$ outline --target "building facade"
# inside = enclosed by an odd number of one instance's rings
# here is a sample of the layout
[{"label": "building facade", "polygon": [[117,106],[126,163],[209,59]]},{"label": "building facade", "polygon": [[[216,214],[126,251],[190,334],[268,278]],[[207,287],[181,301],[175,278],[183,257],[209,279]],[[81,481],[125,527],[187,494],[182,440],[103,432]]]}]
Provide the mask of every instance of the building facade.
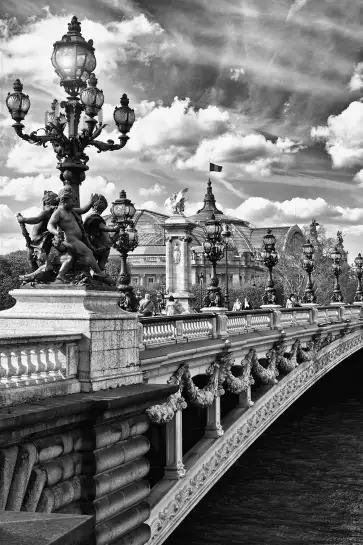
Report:
[{"label": "building facade", "polygon": [[[238,286],[248,283],[252,283],[260,277],[265,277],[266,270],[261,261],[260,256],[263,237],[266,233],[269,226],[257,227],[248,222],[241,219],[226,215],[217,208],[210,180],[209,179],[203,207],[196,214],[187,218],[192,222],[197,224],[192,233],[191,256],[191,284],[198,284],[202,277],[204,282],[210,281],[211,271],[211,264],[204,255],[203,244],[205,237],[203,227],[206,221],[214,214],[215,218],[221,222],[228,225],[232,234],[229,240],[228,261],[228,277],[229,285]],[[170,216],[149,210],[141,209],[136,212],[134,219],[139,236],[139,245],[128,258],[131,271],[131,282],[149,289],[157,285],[165,284],[166,251],[165,236],[163,225]],[[296,225],[272,227],[272,233],[276,238],[281,251],[288,247],[296,248],[302,245],[304,241],[304,236],[300,228]],[[217,264],[217,274],[221,284],[225,283],[226,277],[226,270],[225,257]],[[119,256],[115,250],[111,250],[110,258]]]}]

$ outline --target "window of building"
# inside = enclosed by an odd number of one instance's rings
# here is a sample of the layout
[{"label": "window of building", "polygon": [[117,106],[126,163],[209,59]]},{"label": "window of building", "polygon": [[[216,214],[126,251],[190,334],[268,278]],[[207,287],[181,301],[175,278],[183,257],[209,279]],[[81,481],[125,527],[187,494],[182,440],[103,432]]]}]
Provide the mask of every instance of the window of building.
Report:
[{"label": "window of building", "polygon": [[137,276],[133,276],[131,279],[131,283],[134,285],[137,285],[138,283],[138,278]]},{"label": "window of building", "polygon": [[155,280],[154,277],[148,277],[148,283],[149,285],[153,284]]}]

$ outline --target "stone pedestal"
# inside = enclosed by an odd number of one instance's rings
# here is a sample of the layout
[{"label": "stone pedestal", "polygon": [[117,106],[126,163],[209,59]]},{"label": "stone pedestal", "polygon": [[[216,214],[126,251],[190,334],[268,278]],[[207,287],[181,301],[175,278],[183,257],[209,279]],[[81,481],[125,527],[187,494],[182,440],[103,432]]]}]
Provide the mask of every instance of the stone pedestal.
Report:
[{"label": "stone pedestal", "polygon": [[185,313],[193,312],[191,301],[194,297],[191,291],[192,280],[191,275],[191,243],[192,239],[191,235],[192,231],[196,225],[181,215],[174,215],[164,222],[163,227],[165,231],[166,245],[166,290],[177,299],[181,304]]},{"label": "stone pedestal", "polygon": [[139,359],[139,326],[136,314],[123,311],[117,306],[119,296],[117,291],[104,291],[75,286],[51,286],[14,290],[10,294],[17,300],[16,305],[10,309],[0,312],[0,334],[28,335],[49,333],[56,334],[81,334],[78,344],[78,370],[77,375],[82,391],[96,391],[119,386],[142,383],[143,379]]}]

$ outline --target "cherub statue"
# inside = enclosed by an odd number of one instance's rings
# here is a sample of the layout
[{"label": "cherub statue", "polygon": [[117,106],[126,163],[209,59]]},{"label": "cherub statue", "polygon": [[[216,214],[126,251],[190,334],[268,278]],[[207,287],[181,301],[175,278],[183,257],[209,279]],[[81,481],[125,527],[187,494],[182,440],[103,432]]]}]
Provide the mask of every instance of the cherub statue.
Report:
[{"label": "cherub statue", "polygon": [[[19,213],[16,217],[20,225],[24,237],[25,237],[28,249],[28,260],[33,272],[37,270],[39,266],[44,264],[52,246],[52,241],[53,235],[48,231],[47,226],[49,220],[58,204],[58,195],[51,191],[45,191],[42,199],[43,205],[43,209],[39,215],[31,217],[24,217]],[[34,225],[31,238],[26,228],[25,224]]]},{"label": "cherub statue", "polygon": [[118,226],[107,226],[105,220],[101,215],[106,209],[108,205],[106,198],[102,195],[97,195],[97,200],[94,200],[92,207],[93,211],[86,219],[84,223],[85,230],[92,245],[95,249],[95,256],[98,262],[100,269],[104,271],[110,253],[111,241],[108,233],[113,232],[118,232],[121,228]]},{"label": "cherub statue", "polygon": [[94,272],[94,278],[102,281],[110,285],[115,285],[112,280],[99,266],[93,254],[93,248],[87,236],[80,214],[84,213],[90,209],[98,197],[98,195],[92,195],[90,203],[85,208],[74,208],[74,195],[73,191],[69,186],[65,186],[59,193],[59,204],[57,210],[54,211],[48,223],[48,229],[54,236],[54,245],[61,251],[65,251],[67,255],[61,266],[55,282],[62,283],[68,283],[66,275],[73,267],[78,260],[83,265],[89,266]]},{"label": "cherub statue", "polygon": [[167,210],[173,214],[178,215],[183,215],[185,207],[185,202],[187,202],[189,189],[185,188],[177,193],[175,193],[165,201],[164,206]]}]

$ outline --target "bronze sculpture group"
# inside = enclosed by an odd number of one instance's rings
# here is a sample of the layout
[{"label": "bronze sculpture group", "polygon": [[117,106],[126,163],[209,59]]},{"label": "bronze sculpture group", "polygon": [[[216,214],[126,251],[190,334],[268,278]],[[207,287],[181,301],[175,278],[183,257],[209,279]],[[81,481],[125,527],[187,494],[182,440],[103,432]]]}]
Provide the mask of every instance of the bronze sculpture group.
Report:
[{"label": "bronze sculpture group", "polygon": [[[70,186],[65,186],[57,195],[50,191],[45,191],[43,198],[43,209],[39,215],[34,217],[24,217],[18,213],[17,218],[27,242],[28,252],[28,258],[32,272],[21,277],[23,283],[85,284],[114,286],[116,282],[104,271],[112,243],[109,233],[118,234],[119,226],[107,226],[105,220],[101,215],[107,207],[108,203],[104,196],[98,194],[92,195],[88,204],[82,208],[74,206],[76,196]],[[26,230],[25,224],[34,225],[32,238]],[[92,209],[92,212],[83,223],[81,216]],[[93,270],[93,276],[89,273]]]}]

